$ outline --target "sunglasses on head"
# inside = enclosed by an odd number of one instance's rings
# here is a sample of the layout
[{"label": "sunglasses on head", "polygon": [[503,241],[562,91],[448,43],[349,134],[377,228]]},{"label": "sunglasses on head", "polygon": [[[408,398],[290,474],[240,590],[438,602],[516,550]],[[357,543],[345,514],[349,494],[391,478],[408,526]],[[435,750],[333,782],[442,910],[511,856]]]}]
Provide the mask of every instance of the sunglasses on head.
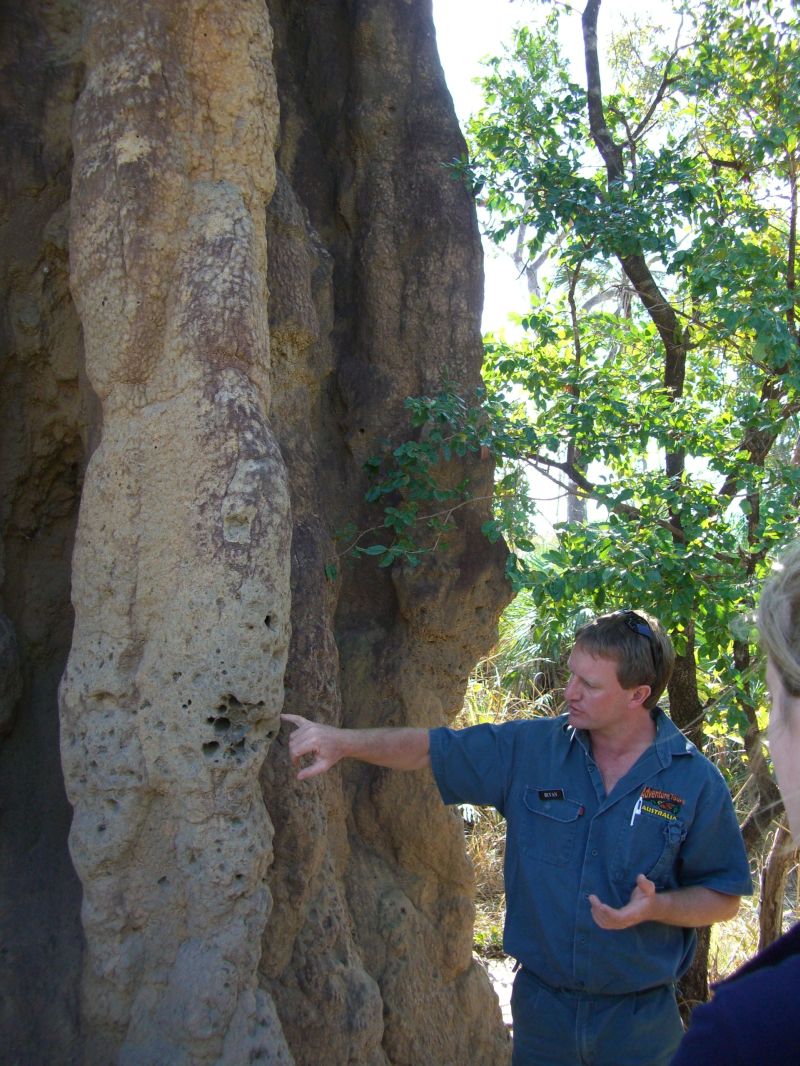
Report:
[{"label": "sunglasses on head", "polygon": [[650,645],[654,666],[658,674],[661,650],[651,626],[640,616],[633,611],[629,610],[618,611],[618,616],[622,619],[625,625],[633,632],[646,638]]}]

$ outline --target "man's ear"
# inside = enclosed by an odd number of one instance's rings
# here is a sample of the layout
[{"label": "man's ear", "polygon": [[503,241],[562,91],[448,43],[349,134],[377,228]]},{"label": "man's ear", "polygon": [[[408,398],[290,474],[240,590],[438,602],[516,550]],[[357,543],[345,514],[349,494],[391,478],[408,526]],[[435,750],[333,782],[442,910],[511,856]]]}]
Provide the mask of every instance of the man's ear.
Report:
[{"label": "man's ear", "polygon": [[652,691],[651,686],[642,684],[636,687],[633,691],[631,697],[631,702],[634,704],[643,706],[645,702],[649,697]]}]

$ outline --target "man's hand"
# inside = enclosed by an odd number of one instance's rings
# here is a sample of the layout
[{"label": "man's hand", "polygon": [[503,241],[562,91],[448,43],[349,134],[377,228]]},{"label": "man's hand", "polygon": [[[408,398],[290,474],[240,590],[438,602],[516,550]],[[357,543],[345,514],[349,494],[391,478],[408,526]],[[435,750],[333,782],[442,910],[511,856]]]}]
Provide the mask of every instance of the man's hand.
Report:
[{"label": "man's hand", "polygon": [[301,716],[287,713],[283,713],[280,717],[296,726],[289,738],[289,751],[293,764],[297,765],[303,757],[310,755],[314,757],[312,762],[300,769],[297,775],[298,780],[304,780],[326,772],[342,758],[348,754],[343,739],[344,730],[312,722]]},{"label": "man's hand", "polygon": [[604,929],[613,930],[621,930],[655,918],[653,913],[656,896],[655,884],[643,874],[639,874],[628,904],[620,908],[614,908],[604,903],[595,895],[589,895],[592,916],[597,925]]},{"label": "man's hand", "polygon": [[297,727],[289,737],[289,752],[294,765],[307,756],[313,756],[313,761],[298,771],[298,780],[304,780],[324,773],[342,759],[348,757],[387,768],[405,771],[416,770],[430,765],[428,729],[419,728],[389,728],[361,729],[339,728],[316,723],[298,715],[285,713],[280,716]]},{"label": "man's hand", "polygon": [[590,895],[589,900],[593,918],[599,927],[609,930],[622,930],[646,921],[655,921],[684,928],[700,928],[734,917],[738,910],[739,898],[702,886],[689,886],[657,892],[654,883],[643,874],[639,874],[629,902],[621,908],[614,908],[604,903],[595,895]]}]

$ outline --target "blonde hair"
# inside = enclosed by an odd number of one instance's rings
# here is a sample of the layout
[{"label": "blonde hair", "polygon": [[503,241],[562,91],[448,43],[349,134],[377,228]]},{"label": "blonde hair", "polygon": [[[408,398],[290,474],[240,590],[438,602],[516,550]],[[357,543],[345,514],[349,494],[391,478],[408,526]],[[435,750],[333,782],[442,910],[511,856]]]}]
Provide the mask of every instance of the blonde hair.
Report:
[{"label": "blonde hair", "polygon": [[800,697],[800,540],[786,550],[775,565],[773,572],[764,585],[759,602],[758,625],[762,646],[776,669],[787,692],[793,697]]}]

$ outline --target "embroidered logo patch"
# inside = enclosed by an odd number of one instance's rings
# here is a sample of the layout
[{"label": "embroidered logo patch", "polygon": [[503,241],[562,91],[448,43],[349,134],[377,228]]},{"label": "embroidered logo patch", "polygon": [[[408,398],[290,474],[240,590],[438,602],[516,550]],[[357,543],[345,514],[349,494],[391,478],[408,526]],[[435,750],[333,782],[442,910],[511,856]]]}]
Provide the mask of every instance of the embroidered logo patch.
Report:
[{"label": "embroidered logo patch", "polygon": [[669,820],[676,820],[685,802],[683,798],[675,794],[651,788],[646,786],[641,793],[641,811]]},{"label": "embroidered logo patch", "polygon": [[542,789],[538,790],[538,796],[541,801],[558,800],[564,800],[564,791],[560,788],[553,788],[551,789]]}]

